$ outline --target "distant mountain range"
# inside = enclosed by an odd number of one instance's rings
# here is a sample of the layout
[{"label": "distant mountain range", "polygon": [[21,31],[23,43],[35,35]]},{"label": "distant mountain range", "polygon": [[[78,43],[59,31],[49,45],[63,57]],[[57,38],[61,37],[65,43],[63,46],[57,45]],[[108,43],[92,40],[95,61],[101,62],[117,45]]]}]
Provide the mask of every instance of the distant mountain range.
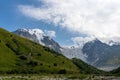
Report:
[{"label": "distant mountain range", "polygon": [[92,65],[98,68],[105,70],[111,70],[116,68],[120,66],[120,45],[118,44],[111,45],[111,46],[101,42],[102,41],[96,40],[89,42],[84,45],[82,50],[83,54],[87,55],[87,62]]},{"label": "distant mountain range", "polygon": [[14,33],[23,37],[25,37],[31,40],[39,43],[52,49],[57,52],[61,53],[65,56],[71,59],[72,58],[76,58],[80,59],[89,64],[103,70],[108,70],[108,71],[116,68],[120,66],[120,46],[119,44],[112,41],[111,43],[110,41],[110,45],[106,44],[107,43],[102,43],[101,41],[97,39],[86,43],[82,47],[78,45],[76,48],[76,46],[68,47],[64,47],[60,46],[57,42],[50,38],[49,36],[45,35],[43,31],[39,29],[19,29],[13,32]]}]

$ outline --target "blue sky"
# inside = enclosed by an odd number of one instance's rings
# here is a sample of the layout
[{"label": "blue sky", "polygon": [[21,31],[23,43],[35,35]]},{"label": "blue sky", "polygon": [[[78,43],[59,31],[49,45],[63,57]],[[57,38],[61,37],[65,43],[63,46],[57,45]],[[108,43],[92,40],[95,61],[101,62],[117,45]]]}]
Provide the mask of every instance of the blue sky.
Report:
[{"label": "blue sky", "polygon": [[1,27],[9,31],[14,31],[19,28],[39,28],[43,30],[52,30],[56,32],[56,37],[54,39],[62,45],[70,45],[74,43],[71,41],[71,37],[76,36],[76,34],[70,32],[65,29],[58,27],[55,26],[51,23],[47,23],[43,21],[40,21],[33,19],[30,18],[25,16],[19,11],[18,6],[19,5],[28,5],[41,6],[41,3],[36,2],[38,1],[32,0],[1,0],[0,3],[0,27]]},{"label": "blue sky", "polygon": [[39,28],[43,30],[51,30],[56,32],[56,37],[54,37],[55,40],[62,45],[71,45],[75,43],[83,43],[96,39],[96,38],[100,40],[105,43],[109,43],[111,40],[116,42],[120,42],[120,17],[120,1],[118,0],[1,0],[0,3],[0,26],[8,30],[9,31],[13,31],[19,28]]}]

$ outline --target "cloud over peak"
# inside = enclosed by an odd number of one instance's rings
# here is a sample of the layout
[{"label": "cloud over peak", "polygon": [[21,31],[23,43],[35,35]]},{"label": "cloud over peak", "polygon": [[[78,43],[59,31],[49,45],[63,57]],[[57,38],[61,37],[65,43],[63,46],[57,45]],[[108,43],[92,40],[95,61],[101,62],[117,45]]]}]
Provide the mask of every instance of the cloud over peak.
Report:
[{"label": "cloud over peak", "polygon": [[56,36],[56,32],[55,31],[51,31],[45,30],[45,34],[51,38],[57,37]]},{"label": "cloud over peak", "polygon": [[54,23],[56,25],[58,25],[62,27],[63,28],[67,29],[72,32],[75,32],[84,34],[88,35],[84,38],[97,38],[101,40],[106,41],[112,40],[115,41],[120,41],[117,39],[120,39],[120,1],[118,0],[76,0],[78,1],[72,0],[38,0],[41,1],[43,3],[41,7],[37,7],[29,5],[19,5],[18,7],[21,12],[25,15],[29,17],[33,18],[37,20],[43,20]]}]

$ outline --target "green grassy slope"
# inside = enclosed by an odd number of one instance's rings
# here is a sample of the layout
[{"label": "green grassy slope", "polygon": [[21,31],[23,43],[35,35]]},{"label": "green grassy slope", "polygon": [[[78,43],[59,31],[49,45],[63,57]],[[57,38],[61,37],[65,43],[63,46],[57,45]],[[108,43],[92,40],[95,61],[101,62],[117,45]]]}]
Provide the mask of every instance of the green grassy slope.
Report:
[{"label": "green grassy slope", "polygon": [[87,64],[81,60],[79,59],[74,58],[73,57],[72,62],[77,65],[78,68],[79,66],[80,72],[80,73],[89,74],[104,74],[107,73],[101,70],[98,70],[98,69],[92,66]]},{"label": "green grassy slope", "polygon": [[1,28],[0,29],[0,73],[75,73],[79,72],[78,68],[68,59],[61,55],[46,47],[40,45],[27,39],[23,38],[22,38],[11,33]]},{"label": "green grassy slope", "polygon": [[120,67],[111,71],[109,72],[113,75],[120,76]]}]

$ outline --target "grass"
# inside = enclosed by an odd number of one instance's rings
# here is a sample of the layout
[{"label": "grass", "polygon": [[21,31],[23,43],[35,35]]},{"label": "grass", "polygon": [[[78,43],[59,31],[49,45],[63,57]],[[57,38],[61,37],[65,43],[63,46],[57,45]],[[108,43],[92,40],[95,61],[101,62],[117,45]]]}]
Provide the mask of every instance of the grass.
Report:
[{"label": "grass", "polygon": [[71,61],[60,54],[55,52],[52,50],[46,47],[31,41],[25,38],[22,38],[1,28],[0,29],[0,73],[19,73],[17,74],[23,73],[27,74],[28,73],[49,73],[53,74],[60,73],[78,73],[78,69]]}]

